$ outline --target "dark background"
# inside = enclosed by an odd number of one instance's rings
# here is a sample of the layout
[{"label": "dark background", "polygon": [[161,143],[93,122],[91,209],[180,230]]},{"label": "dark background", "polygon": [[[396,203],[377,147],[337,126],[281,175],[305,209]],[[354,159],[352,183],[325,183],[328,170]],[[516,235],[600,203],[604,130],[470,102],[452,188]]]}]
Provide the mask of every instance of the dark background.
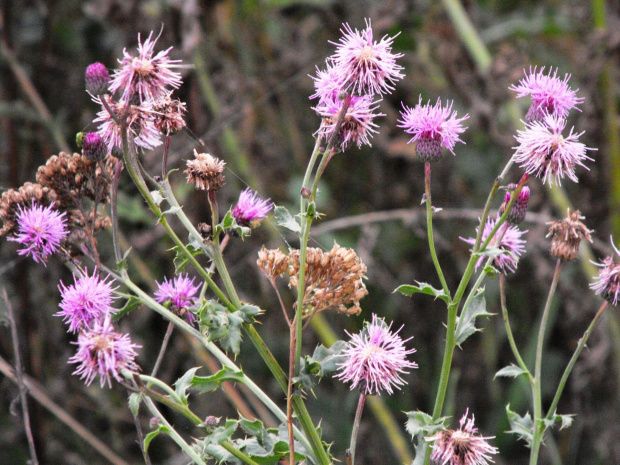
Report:
[{"label": "dark background", "polygon": [[[264,196],[295,210],[300,184],[319,121],[307,97],[314,92],[310,75],[333,51],[343,21],[358,29],[371,17],[376,37],[401,32],[394,42],[407,75],[381,103],[380,132],[369,147],[350,149],[333,159],[322,181],[318,207],[326,216],[317,226],[310,245],[330,249],[334,240],[357,251],[367,265],[369,294],[362,302],[362,317],[324,315],[339,338],[345,338],[344,329],[358,331],[373,312],[403,326],[402,337],[412,336],[419,368],[406,377],[408,385],[392,397],[383,397],[411,451],[403,411],[432,409],[443,349],[446,313],[443,303],[426,296],[404,297],[391,292],[400,284],[423,280],[439,287],[428,253],[423,207],[423,165],[413,161],[407,136],[395,126],[401,104],[416,105],[418,97],[451,99],[460,116],[469,113],[464,142],[433,167],[433,202],[445,211],[436,215],[435,230],[438,254],[451,288],[455,289],[468,256],[468,246],[458,239],[471,236],[492,182],[513,152],[515,123],[527,110],[529,99],[516,100],[508,89],[531,65],[559,67],[559,74],[572,73],[570,84],[585,99],[580,112],[572,112],[569,119],[587,146],[599,148],[587,170],[578,167],[579,185],[567,180],[563,186],[575,207],[586,216],[586,225],[595,231],[593,249],[598,260],[610,253],[609,238],[620,214],[614,192],[619,192],[618,101],[619,6],[610,1],[605,14],[595,15],[599,1],[467,1],[464,6],[492,59],[488,67],[476,61],[457,33],[448,13],[450,1],[241,1],[3,1],[0,7],[0,186],[4,191],[34,180],[36,168],[63,146],[75,151],[75,132],[90,129],[97,109],[83,89],[84,67],[97,60],[114,69],[124,47],[134,54],[137,34],[163,29],[157,51],[173,46],[172,57],[185,60],[184,85],[176,94],[188,104],[188,131],[173,138],[169,167],[182,168],[200,139],[209,152],[227,161],[227,183],[219,195],[224,210],[247,184]],[[46,268],[16,256],[14,243],[0,241],[0,284],[6,288],[15,311],[26,372],[43,385],[46,394],[129,463],[142,463],[134,426],[122,388],[85,387],[66,362],[75,349],[57,312],[59,279],[71,282],[70,272],[53,258]],[[540,464],[620,464],[620,335],[617,309],[611,306],[579,359],[559,407],[559,413],[577,413],[573,427],[548,436]],[[526,464],[529,452],[508,430],[505,405],[522,414],[531,409],[526,385],[492,377],[497,370],[513,362],[499,315],[482,322],[486,328],[456,349],[446,413],[458,419],[468,407],[484,435],[496,435],[497,464]],[[516,273],[508,277],[508,302],[519,347],[532,359],[537,327],[555,262],[548,252],[545,222],[566,215],[538,179],[532,179],[526,252]],[[552,312],[545,354],[543,388],[545,406],[551,401],[558,378],[601,301],[587,289],[593,273],[575,261],[564,266]],[[286,364],[288,331],[272,290],[255,265],[259,246],[282,247],[283,238],[269,220],[247,240],[230,243],[225,258],[243,299],[267,309],[257,329],[282,363]],[[132,246],[132,276],[146,288],[174,273],[169,243],[126,176],[122,177],[120,203],[121,226]],[[41,463],[103,464],[108,462],[46,409],[30,398],[32,426]],[[308,406],[337,458],[343,460],[358,397],[343,384],[326,378],[308,398]],[[11,414],[18,389],[8,378],[0,375],[0,464],[21,464],[28,458],[21,420]],[[138,362],[147,373],[153,366],[167,323],[142,307],[123,320],[121,327],[143,346]],[[401,463],[406,456],[396,454],[385,431],[368,407],[361,425],[357,463]],[[159,376],[170,383],[192,366],[205,365],[205,358],[185,336],[175,333]],[[282,406],[285,400],[250,344],[244,344],[237,362]],[[171,177],[189,216],[197,222],[209,219],[206,198],[191,191],[180,172]],[[236,416],[236,407],[220,392],[191,398],[191,406],[201,415]],[[151,447],[154,464],[186,463],[171,440],[157,437]],[[14,358],[9,327],[0,327],[0,355],[12,364]],[[496,279],[486,283],[488,311],[500,314]],[[142,160],[155,175],[159,169],[162,150],[155,150]],[[104,259],[113,264],[108,233],[98,236]],[[170,415],[180,432],[189,438],[193,431],[184,419]],[[303,341],[308,354],[321,339],[309,329]],[[514,166],[506,182],[516,182],[522,173]],[[294,298],[283,288],[286,304]],[[379,213],[392,211],[385,221]]]}]

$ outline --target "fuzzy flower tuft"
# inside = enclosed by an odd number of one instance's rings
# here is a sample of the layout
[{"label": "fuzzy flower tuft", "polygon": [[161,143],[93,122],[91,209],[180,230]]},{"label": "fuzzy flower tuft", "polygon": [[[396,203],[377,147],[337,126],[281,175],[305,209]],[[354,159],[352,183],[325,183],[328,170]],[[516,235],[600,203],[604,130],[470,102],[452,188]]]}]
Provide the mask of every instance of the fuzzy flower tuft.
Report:
[{"label": "fuzzy flower tuft", "polygon": [[[593,263],[597,266],[601,268],[598,275],[593,283],[590,284],[590,288],[595,291],[596,294],[600,294],[602,297],[613,305],[617,305],[620,300],[620,263],[615,261],[612,254],[604,259],[602,263]],[[617,256],[620,256],[620,252],[613,243],[613,239],[611,239],[612,246]]]},{"label": "fuzzy flower tuft", "polygon": [[265,219],[273,207],[273,203],[270,202],[270,199],[263,200],[254,192],[249,188],[248,188],[241,192],[238,202],[231,212],[237,223],[243,226],[249,226],[255,222],[259,222]]},{"label": "fuzzy flower tuft", "polygon": [[49,256],[56,252],[59,247],[61,242],[69,233],[66,220],[66,213],[60,213],[53,209],[53,204],[46,207],[37,205],[33,202],[31,207],[25,208],[20,205],[17,206],[16,218],[17,222],[17,231],[15,237],[7,239],[13,241],[20,243],[23,247],[17,251],[19,255],[31,256],[36,263],[42,262],[45,266],[45,262]]},{"label": "fuzzy flower tuft", "polygon": [[142,347],[131,342],[129,335],[115,332],[109,318],[102,321],[96,321],[91,329],[80,332],[77,343],[78,349],[75,355],[69,359],[69,363],[78,364],[77,369],[72,373],[85,380],[86,385],[90,385],[98,374],[99,375],[101,388],[107,383],[111,388],[111,378],[122,381],[120,374],[122,370],[137,372],[140,368],[134,361],[137,355],[136,349]]},{"label": "fuzzy flower tuft", "polygon": [[566,120],[558,116],[546,115],[543,122],[535,121],[526,125],[525,131],[517,131],[516,141],[520,144],[516,149],[514,159],[516,163],[520,163],[527,173],[543,179],[543,183],[548,181],[551,186],[554,182],[561,186],[561,179],[565,176],[577,183],[578,179],[574,171],[577,165],[589,169],[582,163],[586,160],[594,160],[586,155],[586,151],[597,149],[588,148],[577,140],[583,133],[573,133],[573,127],[567,137],[563,137],[562,133],[566,124]]},{"label": "fuzzy flower tuft", "polygon": [[329,59],[326,64],[326,69],[322,70],[317,67],[316,76],[310,76],[314,81],[315,93],[308,98],[313,99],[317,98],[321,101],[325,99],[332,100],[337,98],[344,91],[344,85],[343,78],[339,69],[335,68],[332,62]]},{"label": "fuzzy flower tuft", "polygon": [[332,59],[335,67],[339,72],[344,86],[357,95],[389,94],[394,89],[393,84],[405,76],[401,73],[403,67],[397,64],[396,59],[403,57],[402,53],[392,53],[392,45],[395,37],[384,36],[380,41],[374,41],[370,18],[365,20],[366,28],[361,31],[351,29],[349,25],[345,23],[341,31],[343,35],[338,43],[332,43],[338,47]]},{"label": "fuzzy flower tuft", "polygon": [[569,74],[566,73],[563,80],[557,77],[558,70],[549,69],[548,75],[544,74],[544,68],[543,66],[537,74],[536,67],[532,70],[531,67],[529,74],[524,70],[525,79],[520,80],[519,85],[514,85],[508,89],[517,92],[517,99],[531,94],[532,99],[532,103],[524,119],[528,122],[543,121],[546,115],[550,115],[563,118],[566,118],[570,109],[575,108],[579,111],[576,105],[583,103],[584,99],[576,96],[577,90],[573,90],[568,86]]},{"label": "fuzzy flower tuft", "polygon": [[352,335],[348,333],[351,339],[342,354],[347,359],[338,365],[340,372],[335,376],[344,382],[351,382],[351,389],[357,388],[366,395],[380,394],[383,390],[392,395],[394,387],[398,389],[406,383],[399,375],[408,373],[407,368],[417,368],[417,363],[407,361],[407,355],[415,352],[414,348],[407,350],[404,344],[412,338],[402,340],[398,333],[402,327],[394,333],[390,332],[391,324],[387,326],[383,319],[379,319],[375,313],[371,324],[366,323],[364,330],[358,334]]},{"label": "fuzzy flower tuft", "polygon": [[470,117],[467,113],[463,118],[457,118],[457,112],[452,110],[452,101],[443,108],[439,98],[435,105],[431,107],[430,100],[426,105],[422,105],[422,98],[420,95],[419,102],[414,108],[410,108],[403,104],[403,109],[399,126],[404,129],[406,133],[413,135],[408,143],[416,143],[416,154],[422,162],[433,162],[439,160],[442,156],[442,145],[454,155],[454,147],[457,142],[465,143],[459,137],[467,128],[463,127],[461,123]]},{"label": "fuzzy flower tuft", "polygon": [[74,284],[67,287],[61,280],[59,287],[62,299],[60,305],[61,310],[54,315],[63,317],[63,321],[69,325],[69,331],[74,333],[90,327],[95,323],[104,320],[110,313],[116,311],[111,305],[114,298],[112,292],[115,288],[112,287],[113,281],[100,280],[96,273],[92,276],[85,275],[77,279],[74,274]]},{"label": "fuzzy flower tuft", "polygon": [[444,465],[485,465],[493,461],[490,456],[499,452],[497,448],[489,444],[487,440],[495,437],[484,437],[477,434],[478,429],[474,427],[474,415],[468,420],[468,409],[460,421],[460,426],[458,430],[449,430],[441,431],[432,436],[424,439],[429,442],[434,442],[431,457],[431,459],[434,463]]},{"label": "fuzzy flower tuft", "polygon": [[[158,288],[155,294],[155,300],[162,304],[169,302],[178,310],[194,305],[197,299],[195,296],[199,291],[199,287],[194,284],[194,278],[190,279],[187,274],[181,274],[170,281],[165,277],[163,283],[157,283]],[[188,319],[193,320],[192,316],[191,318],[188,313]]]},{"label": "fuzzy flower tuft", "polygon": [[[509,225],[507,223],[498,230],[493,238],[489,243],[489,247],[495,247],[505,252],[496,256],[493,261],[493,265],[499,269],[504,274],[516,271],[518,259],[525,250],[524,245],[526,241],[520,238],[528,230],[522,231],[515,226]],[[496,220],[489,217],[484,227],[481,242],[485,241],[495,226]],[[461,237],[459,238],[470,245],[475,245],[475,238],[470,238],[466,239]],[[487,258],[482,255],[475,265],[477,269]],[[498,245],[498,237],[502,237],[501,238]]]},{"label": "fuzzy flower tuft", "polygon": [[115,71],[109,87],[110,93],[121,92],[121,100],[128,102],[136,95],[140,103],[147,102],[153,102],[165,96],[169,87],[179,88],[182,82],[180,73],[173,71],[173,68],[178,68],[181,60],[171,60],[168,55],[172,47],[154,54],[154,48],[159,36],[154,39],[152,31],[146,40],[142,43],[138,34],[138,55],[134,56],[123,50],[124,58],[120,61],[121,67]]}]

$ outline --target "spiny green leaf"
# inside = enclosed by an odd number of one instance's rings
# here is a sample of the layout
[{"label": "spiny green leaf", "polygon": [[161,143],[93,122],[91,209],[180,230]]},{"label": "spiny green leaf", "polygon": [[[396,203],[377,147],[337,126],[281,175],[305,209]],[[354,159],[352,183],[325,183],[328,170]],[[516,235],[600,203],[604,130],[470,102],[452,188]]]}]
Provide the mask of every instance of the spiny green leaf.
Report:
[{"label": "spiny green leaf", "polygon": [[527,371],[520,367],[513,364],[508,366],[501,369],[496,373],[494,378],[501,377],[511,377],[515,378],[519,376],[527,373]]},{"label": "spiny green leaf", "polygon": [[234,312],[229,312],[227,308],[212,300],[205,302],[199,310],[199,320],[201,332],[206,335],[210,341],[219,341],[223,349],[227,351],[230,350],[235,354],[239,354],[242,332],[242,324],[245,322],[250,322],[254,321],[251,315],[256,312],[257,307],[248,305]]},{"label": "spiny green leaf", "polygon": [[560,430],[571,426],[574,420],[574,415],[570,414],[566,414],[562,415],[556,414],[551,419],[547,420],[548,419],[543,419],[546,428],[552,428],[556,423],[561,422]]},{"label": "spiny green leaf", "polygon": [[343,362],[345,358],[342,353],[346,346],[346,342],[338,340],[328,348],[322,345],[317,346],[312,356],[306,356],[301,361],[300,376],[294,378],[293,383],[299,383],[305,388],[309,390],[313,388],[317,382],[316,377],[321,378],[326,375],[331,374],[337,371],[338,364]]},{"label": "spiny green leaf", "polygon": [[408,418],[405,426],[408,433],[414,437],[419,434],[426,436],[434,434],[436,432],[445,428],[444,423],[447,417],[443,417],[433,420],[431,415],[420,411],[412,411],[410,412],[405,412]]},{"label": "spiny green leaf", "polygon": [[242,382],[244,379],[244,375],[242,371],[235,371],[228,367],[225,367],[213,375],[205,377],[193,376],[190,382],[191,389],[201,393],[204,393],[213,391],[220,387],[222,383],[227,381],[238,382]]},{"label": "spiny green leaf", "polygon": [[178,396],[182,399],[184,404],[187,405],[187,401],[188,397],[187,390],[192,384],[196,371],[201,367],[195,367],[189,369],[183,376],[176,381],[175,386],[175,391]]},{"label": "spiny green leaf", "polygon": [[460,346],[467,338],[479,330],[475,325],[475,318],[482,316],[490,316],[491,314],[486,312],[486,304],[484,296],[484,288],[480,288],[472,298],[468,306],[463,309],[461,316],[457,318],[457,326],[455,334],[456,344]]},{"label": "spiny green leaf", "polygon": [[299,235],[301,232],[301,227],[286,208],[282,206],[275,206],[274,211],[274,218],[277,225],[286,229],[294,233]]},{"label": "spiny green leaf", "polygon": [[437,289],[426,283],[417,282],[418,286],[410,285],[402,285],[396,288],[394,292],[399,292],[407,296],[410,296],[416,293],[421,293],[432,296],[436,298],[440,298],[447,303],[450,303],[450,297],[441,289]]},{"label": "spiny green leaf", "polygon": [[533,439],[534,422],[530,414],[527,412],[525,416],[521,416],[510,409],[510,404],[507,404],[506,410],[511,428],[507,433],[516,434],[521,439],[525,441],[528,447],[531,447]]},{"label": "spiny green leaf", "polygon": [[[181,272],[189,262],[189,258],[185,254],[183,250],[179,246],[175,246],[171,249],[175,252],[174,264],[175,268],[175,275]],[[199,255],[203,253],[201,249],[189,244],[185,247],[191,255],[195,256]]]},{"label": "spiny green leaf", "polygon": [[167,426],[163,425],[161,425],[155,430],[147,434],[144,439],[144,448],[145,452],[147,452],[150,444],[153,439],[161,433],[166,433],[170,432],[170,430]]},{"label": "spiny green leaf", "polygon": [[124,306],[115,312],[114,311],[113,318],[115,322],[122,317],[141,305],[142,301],[138,298],[134,296],[130,296],[127,300]]}]

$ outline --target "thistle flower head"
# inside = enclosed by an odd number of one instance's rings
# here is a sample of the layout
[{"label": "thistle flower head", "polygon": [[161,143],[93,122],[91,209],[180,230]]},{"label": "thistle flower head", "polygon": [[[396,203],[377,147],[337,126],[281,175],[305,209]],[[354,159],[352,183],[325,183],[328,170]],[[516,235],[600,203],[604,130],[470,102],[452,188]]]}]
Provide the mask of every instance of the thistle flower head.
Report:
[{"label": "thistle flower head", "polygon": [[567,209],[567,217],[563,220],[546,223],[550,225],[547,237],[552,237],[550,252],[555,257],[565,261],[569,261],[577,259],[580,242],[584,239],[592,243],[590,232],[580,220],[585,219],[578,210],[571,212]]},{"label": "thistle flower head", "polygon": [[406,349],[405,344],[410,338],[403,340],[398,334],[402,328],[394,332],[390,332],[392,324],[388,325],[374,313],[371,321],[359,334],[353,335],[347,333],[351,338],[342,354],[347,359],[339,365],[339,373],[335,376],[344,382],[351,383],[351,389],[357,388],[366,395],[380,394],[383,390],[392,395],[394,389],[406,384],[400,375],[408,373],[407,368],[417,368],[417,364],[406,359],[408,355],[415,352],[415,349]]},{"label": "thistle flower head", "polygon": [[[370,138],[376,131],[377,125],[373,122],[374,118],[386,115],[374,113],[378,106],[378,102],[374,101],[368,96],[350,96],[346,114],[336,136],[338,144],[343,151],[350,143],[356,143],[359,148],[363,144],[370,145]],[[322,123],[316,134],[328,139],[333,135],[344,103],[338,96],[328,97],[326,97],[320,100],[317,106],[313,108],[322,118]]]},{"label": "thistle flower head", "polygon": [[136,349],[142,346],[132,343],[128,334],[115,332],[109,317],[101,321],[95,321],[92,327],[80,332],[76,344],[78,348],[76,354],[67,361],[73,364],[78,364],[77,368],[73,373],[85,381],[86,385],[90,385],[99,374],[101,388],[107,383],[111,388],[111,378],[121,381],[120,371],[127,370],[135,373],[140,369],[135,360],[137,354]]},{"label": "thistle flower head", "polygon": [[21,205],[17,205],[17,212],[16,216],[17,224],[17,231],[15,236],[8,239],[10,241],[14,241],[19,243],[23,246],[18,251],[19,255],[31,256],[36,263],[42,262],[45,266],[45,262],[49,256],[56,252],[59,247],[61,242],[69,233],[66,220],[66,213],[60,213],[53,209],[53,204],[46,207],[35,204],[34,201],[30,207],[25,208]]},{"label": "thistle flower head", "polygon": [[108,147],[105,141],[99,133],[95,132],[93,133],[89,133],[84,136],[82,140],[82,151],[84,156],[89,160],[97,162],[104,159],[110,152]]},{"label": "thistle flower head", "polygon": [[[180,311],[194,305],[197,300],[196,296],[200,287],[194,284],[194,278],[190,279],[187,274],[181,274],[170,280],[165,277],[163,283],[157,282],[158,288],[155,293],[155,300],[163,304],[168,302],[173,306],[175,310]],[[187,314],[190,324],[194,323],[194,315],[189,311]]]},{"label": "thistle flower head", "polygon": [[329,59],[326,63],[326,67],[323,71],[317,67],[316,76],[310,76],[314,81],[315,93],[308,98],[312,99],[318,98],[320,101],[324,99],[336,99],[344,90],[344,84],[342,75],[339,69],[337,69]]},{"label": "thistle flower head", "polygon": [[[595,294],[600,294],[602,297],[613,305],[617,305],[620,300],[620,263],[615,261],[612,254],[604,259],[602,263],[593,263],[600,268],[599,273],[594,282],[590,284],[590,288],[595,291]],[[620,256],[620,252],[613,243],[613,239],[611,239],[612,246],[617,256]]]},{"label": "thistle flower head", "polygon": [[387,94],[393,90],[393,84],[405,76],[400,72],[404,69],[395,62],[402,54],[392,52],[392,46],[395,37],[384,36],[380,41],[374,41],[373,33],[370,19],[366,19],[366,28],[361,31],[351,29],[349,25],[345,23],[341,31],[343,35],[338,43],[332,43],[338,47],[332,59],[335,68],[339,71],[343,86],[355,94],[362,95]]},{"label": "thistle flower head", "polygon": [[165,96],[159,99],[151,104],[151,109],[153,117],[153,121],[155,126],[160,133],[166,135],[174,134],[186,126],[186,123],[183,116],[186,111],[186,104],[177,99],[172,99],[171,96],[172,92],[168,92]]},{"label": "thistle flower head", "polygon": [[95,96],[98,96],[107,92],[110,81],[110,76],[106,67],[102,63],[96,62],[87,67],[85,73],[85,85],[87,92]]},{"label": "thistle flower head", "polygon": [[109,87],[110,93],[121,92],[121,101],[128,102],[136,95],[140,103],[147,102],[153,102],[165,96],[169,87],[178,88],[182,82],[180,73],[173,71],[174,68],[178,68],[181,60],[173,60],[168,56],[172,47],[154,54],[154,48],[159,36],[153,39],[153,32],[151,32],[146,40],[142,43],[138,34],[138,56],[132,56],[125,48],[123,60],[119,60],[120,68],[115,71]]},{"label": "thistle flower head", "polygon": [[207,153],[199,153],[194,149],[194,160],[187,160],[187,169],[184,171],[187,176],[187,182],[195,184],[197,189],[213,192],[217,192],[223,184],[225,179],[223,172],[225,166],[225,162]]},{"label": "thistle flower head", "polygon": [[421,95],[418,103],[413,109],[403,105],[399,127],[403,128],[407,134],[414,135],[408,143],[416,143],[416,155],[422,162],[433,162],[439,160],[442,156],[442,145],[454,155],[454,147],[457,142],[463,143],[459,136],[467,129],[460,123],[469,118],[468,114],[461,118],[457,118],[457,112],[452,110],[452,101],[443,108],[439,98],[435,105],[431,106],[430,101],[423,106]]},{"label": "thistle flower head", "polygon": [[245,226],[250,226],[250,225],[265,219],[273,207],[273,203],[270,202],[270,199],[264,200],[259,197],[256,192],[254,192],[249,188],[248,188],[241,192],[239,199],[232,211],[232,215],[239,224]]},{"label": "thistle flower head", "polygon": [[116,311],[111,305],[115,298],[111,292],[116,288],[112,288],[113,280],[100,280],[97,274],[90,276],[86,274],[78,279],[74,274],[74,284],[67,286],[61,281],[59,288],[62,299],[60,305],[61,310],[54,315],[62,317],[64,322],[69,324],[69,331],[74,333],[85,329],[92,326],[94,323],[103,321],[110,313]]},{"label": "thistle flower head", "polygon": [[586,155],[586,150],[596,150],[587,147],[582,143],[578,142],[579,137],[584,133],[573,133],[573,127],[567,137],[563,137],[562,133],[566,124],[566,120],[558,116],[546,115],[543,122],[536,121],[526,124],[525,131],[517,131],[516,141],[520,144],[516,149],[514,157],[515,162],[520,163],[527,173],[543,179],[543,183],[548,181],[551,186],[554,182],[561,186],[561,179],[565,176],[575,182],[579,182],[575,173],[576,165],[588,169],[582,162],[586,160],[594,160]]},{"label": "thistle flower head", "polygon": [[490,456],[499,452],[497,448],[489,444],[487,440],[495,437],[484,437],[477,434],[478,430],[474,426],[474,415],[468,420],[468,410],[460,421],[460,426],[458,430],[447,430],[441,431],[432,436],[424,439],[429,442],[434,442],[432,450],[431,458],[436,464],[447,465],[486,465],[490,462],[494,462]]},{"label": "thistle flower head", "polygon": [[[515,226],[504,224],[495,234],[488,245],[509,253],[502,253],[496,256],[493,261],[493,265],[499,269],[504,274],[516,271],[518,259],[525,250],[524,245],[526,241],[520,238],[528,230],[522,231]],[[496,224],[496,219],[488,218],[483,230],[481,243],[484,243]],[[470,238],[466,239],[461,237],[460,239],[471,245],[475,245],[475,238]],[[486,256],[481,256],[476,264],[476,269],[486,260]]]},{"label": "thistle flower head", "polygon": [[525,79],[520,80],[518,85],[509,88],[517,93],[517,99],[531,94],[532,99],[532,103],[524,119],[528,122],[543,121],[546,115],[550,115],[561,118],[566,118],[570,109],[575,108],[580,111],[575,105],[583,103],[584,99],[576,96],[577,90],[573,90],[568,86],[569,74],[565,74],[564,79],[557,78],[558,68],[554,72],[552,67],[547,75],[544,74],[545,67],[542,67],[539,72],[536,72],[536,66],[532,71],[531,67],[529,74],[524,70]]},{"label": "thistle flower head", "polygon": [[[509,224],[516,225],[520,224],[525,218],[530,195],[530,190],[528,186],[523,186],[506,220]],[[501,217],[504,213],[511,199],[511,193],[507,190],[504,201],[500,207],[497,217]],[[508,190],[514,190],[517,186],[513,184],[508,186]]]}]

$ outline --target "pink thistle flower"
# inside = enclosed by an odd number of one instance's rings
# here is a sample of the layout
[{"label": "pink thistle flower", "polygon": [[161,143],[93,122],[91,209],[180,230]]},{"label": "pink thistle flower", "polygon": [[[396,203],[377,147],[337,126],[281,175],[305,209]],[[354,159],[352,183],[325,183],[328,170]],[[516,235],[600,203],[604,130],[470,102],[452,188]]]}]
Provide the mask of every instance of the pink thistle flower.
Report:
[{"label": "pink thistle flower", "polygon": [[109,153],[109,149],[105,141],[98,132],[89,133],[84,136],[82,142],[82,151],[84,156],[88,159],[95,162],[103,160]]},{"label": "pink thistle flower", "polygon": [[[187,274],[182,274],[169,281],[166,277],[162,283],[157,282],[158,288],[155,294],[155,300],[163,305],[168,302],[173,306],[175,310],[180,311],[194,305],[197,300],[196,294],[199,290],[199,286],[194,285],[194,278],[190,279]],[[191,312],[187,312],[188,322],[193,325],[194,320],[194,316]]]},{"label": "pink thistle flower", "polygon": [[395,37],[384,36],[379,42],[373,41],[373,33],[370,19],[365,19],[366,27],[363,31],[353,30],[346,22],[341,31],[343,35],[338,43],[331,42],[338,47],[332,59],[335,67],[339,71],[344,87],[359,95],[388,94],[394,89],[393,84],[405,76],[400,72],[404,68],[396,63],[396,59],[403,57],[401,53],[392,53],[392,45]]},{"label": "pink thistle flower", "polygon": [[[620,298],[620,263],[617,263],[612,255],[605,258],[602,263],[592,263],[601,268],[599,274],[594,282],[590,284],[590,288],[613,305],[618,305]],[[612,238],[611,243],[616,255],[620,256],[620,252],[614,244]]]},{"label": "pink thistle flower", "polygon": [[139,367],[134,360],[137,355],[136,349],[142,346],[132,343],[128,334],[115,332],[109,317],[101,321],[96,321],[93,327],[81,332],[78,337],[78,341],[73,343],[77,345],[78,349],[75,355],[69,359],[68,363],[78,364],[77,369],[72,373],[85,380],[85,385],[90,385],[98,374],[99,375],[101,388],[107,383],[111,388],[111,377],[122,382],[121,371],[126,370],[137,373]]},{"label": "pink thistle flower", "polygon": [[259,222],[267,218],[267,216],[273,207],[273,203],[270,202],[270,199],[263,200],[254,192],[249,188],[247,188],[241,192],[238,202],[231,212],[232,215],[239,224],[243,226],[249,226],[254,222]]},{"label": "pink thistle flower", "polygon": [[[528,186],[523,186],[506,220],[509,224],[516,225],[520,224],[525,218],[530,196],[530,190]],[[505,198],[498,212],[498,217],[502,216],[511,199],[511,194],[508,190],[505,194]],[[515,183],[507,187],[511,190],[516,188]]]},{"label": "pink thistle flower", "polygon": [[101,321],[116,309],[110,306],[115,298],[112,294],[113,289],[112,285],[113,281],[100,280],[96,273],[92,276],[85,275],[77,279],[74,274],[74,284],[67,287],[61,280],[59,287],[62,299],[60,305],[61,310],[54,315],[63,317],[63,321],[69,324],[69,332],[75,333],[91,326],[93,323]]},{"label": "pink thistle flower", "polygon": [[[518,259],[525,250],[524,244],[527,242],[520,237],[528,230],[522,231],[515,226],[506,224],[500,227],[489,243],[489,247],[495,247],[507,252],[496,256],[493,261],[493,265],[499,269],[504,274],[516,271]],[[484,243],[496,224],[496,219],[488,218],[483,230],[481,243]],[[470,238],[466,239],[461,237],[459,238],[470,245],[475,245],[475,238]],[[486,256],[481,256],[476,264],[476,269],[486,260]],[[501,239],[498,245],[498,239],[501,235]],[[478,232],[478,227],[475,231]]]},{"label": "pink thistle flower", "polygon": [[447,465],[486,465],[490,462],[494,462],[490,456],[499,452],[497,448],[489,444],[486,440],[495,438],[494,436],[484,437],[477,434],[478,429],[474,427],[474,415],[468,420],[468,409],[460,421],[460,426],[458,430],[449,430],[441,431],[432,436],[425,438],[429,443],[434,441],[431,458],[436,464]]},{"label": "pink thistle flower", "polygon": [[457,142],[465,143],[458,136],[468,128],[463,127],[461,122],[469,118],[468,114],[458,119],[456,111],[452,111],[452,101],[445,107],[441,107],[441,99],[438,99],[435,105],[431,107],[430,100],[426,105],[422,105],[422,98],[420,95],[418,104],[412,109],[403,104],[403,109],[399,126],[404,129],[406,133],[413,135],[408,143],[416,142],[416,153],[419,159],[424,162],[433,162],[439,160],[442,156],[442,145],[454,155],[453,148]]},{"label": "pink thistle flower", "polygon": [[[376,132],[377,125],[373,122],[374,118],[385,115],[380,113],[376,114],[373,112],[378,108],[377,101],[372,101],[371,97],[367,96],[358,97],[350,96],[350,103],[347,109],[345,117],[337,135],[337,143],[343,151],[350,143],[355,142],[359,148],[363,144],[371,145],[369,138]],[[334,132],[344,102],[336,96],[335,97],[322,99],[314,109],[323,119],[320,127],[316,133],[326,139],[330,138]]]},{"label": "pink thistle flower", "polygon": [[394,333],[390,332],[391,325],[386,325],[383,319],[379,319],[375,313],[371,323],[366,325],[364,329],[359,334],[353,335],[347,332],[351,339],[342,354],[347,360],[339,364],[340,373],[334,376],[345,382],[351,382],[351,389],[357,388],[366,395],[380,394],[382,390],[392,394],[394,387],[398,389],[406,383],[399,374],[407,374],[406,368],[417,368],[417,363],[407,361],[407,355],[416,352],[414,348],[407,350],[404,343],[413,338],[403,340],[398,334],[402,327]]},{"label": "pink thistle flower", "polygon": [[19,205],[16,214],[18,228],[14,238],[8,238],[9,241],[14,241],[20,243],[23,247],[18,250],[19,255],[31,256],[36,263],[42,262],[45,266],[48,257],[54,253],[60,246],[61,241],[69,234],[67,227],[66,216],[66,212],[60,213],[53,209],[53,204],[46,207],[37,205],[33,202],[31,207],[25,208]]},{"label": "pink thistle flower", "polygon": [[121,100],[128,102],[137,94],[140,103],[156,101],[160,98],[165,97],[168,87],[179,88],[182,83],[181,74],[171,69],[180,67],[181,60],[171,60],[168,55],[172,47],[154,54],[154,48],[159,36],[153,40],[153,31],[143,44],[140,40],[140,35],[138,35],[138,56],[134,57],[124,49],[124,58],[118,61],[122,66],[115,71],[109,87],[110,93],[122,92]]},{"label": "pink thistle flower", "polygon": [[566,124],[566,120],[558,116],[546,115],[543,122],[536,121],[526,124],[525,131],[517,131],[516,141],[520,144],[517,148],[513,160],[521,165],[529,175],[533,174],[538,177],[542,177],[544,183],[548,181],[552,186],[555,180],[556,185],[561,185],[561,179],[565,176],[577,183],[578,179],[575,173],[575,167],[578,165],[588,169],[582,162],[586,160],[594,160],[586,155],[586,150],[597,150],[588,148],[582,143],[578,142],[579,137],[584,133],[574,133],[572,127],[568,136],[563,138],[562,133]]},{"label": "pink thistle flower", "polygon": [[328,60],[326,64],[326,69],[322,70],[317,67],[316,77],[314,76],[310,76],[314,81],[315,93],[308,98],[312,99],[319,98],[320,101],[325,99],[330,100],[336,99],[344,89],[344,84],[342,74],[339,69],[335,68],[333,64]]},{"label": "pink thistle flower", "polygon": [[[118,119],[125,117],[128,131],[130,137],[136,145],[150,151],[163,143],[160,138],[161,134],[157,128],[154,121],[154,115],[150,107],[146,105],[134,106],[136,105],[128,105],[122,101],[117,102],[113,101],[109,95],[103,95],[106,101]],[[101,122],[98,128],[98,133],[108,146],[109,151],[122,147],[121,125],[114,119],[103,105],[99,96],[92,99],[103,108],[97,113],[97,117],[93,122]]]},{"label": "pink thistle flower", "polygon": [[528,122],[543,121],[547,114],[562,118],[566,118],[570,109],[575,108],[579,111],[581,111],[575,106],[584,102],[584,98],[576,97],[577,90],[572,90],[567,84],[571,74],[565,74],[563,81],[557,77],[558,68],[554,71],[550,67],[548,76],[544,74],[544,67],[537,73],[535,68],[530,70],[529,76],[524,70],[525,79],[520,80],[519,85],[513,85],[509,89],[517,92],[517,99],[531,94],[532,100],[532,104],[526,115],[525,120]]}]

